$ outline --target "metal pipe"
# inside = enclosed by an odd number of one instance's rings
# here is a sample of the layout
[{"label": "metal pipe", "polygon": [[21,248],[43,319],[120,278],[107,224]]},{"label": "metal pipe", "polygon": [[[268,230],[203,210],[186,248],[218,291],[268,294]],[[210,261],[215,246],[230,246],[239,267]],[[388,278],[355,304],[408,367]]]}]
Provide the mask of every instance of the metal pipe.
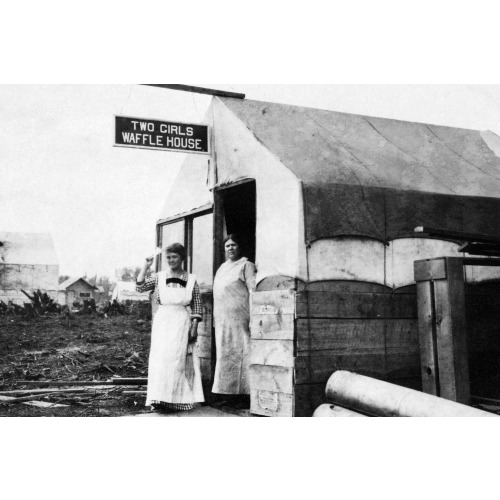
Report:
[{"label": "metal pipe", "polygon": [[336,371],[328,381],[326,392],[327,401],[345,406],[363,412],[383,417],[497,417],[497,415],[413,390],[345,371]]},{"label": "metal pipe", "polygon": [[326,404],[319,407],[314,413],[313,417],[318,417],[323,418],[327,417],[332,418],[341,418],[362,417],[366,416],[338,406],[330,404]]}]

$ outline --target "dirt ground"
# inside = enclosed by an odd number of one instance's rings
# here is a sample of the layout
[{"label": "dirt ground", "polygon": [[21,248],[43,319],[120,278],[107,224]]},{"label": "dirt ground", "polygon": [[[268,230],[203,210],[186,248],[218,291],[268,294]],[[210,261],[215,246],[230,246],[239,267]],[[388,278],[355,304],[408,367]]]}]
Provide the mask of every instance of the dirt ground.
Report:
[{"label": "dirt ground", "polygon": [[[0,316],[0,391],[3,396],[13,396],[7,391],[41,389],[23,383],[22,381],[106,381],[116,377],[147,378],[147,361],[149,352],[151,323],[134,315],[103,318],[96,316],[76,316],[72,319],[56,315],[27,320],[17,316]],[[112,386],[79,394],[61,394],[35,398],[38,403],[46,404],[44,408],[19,403],[13,404],[0,401],[0,416],[9,417],[113,417],[149,413],[145,405],[145,395],[125,395],[122,391],[145,391],[144,387],[123,387]]]}]

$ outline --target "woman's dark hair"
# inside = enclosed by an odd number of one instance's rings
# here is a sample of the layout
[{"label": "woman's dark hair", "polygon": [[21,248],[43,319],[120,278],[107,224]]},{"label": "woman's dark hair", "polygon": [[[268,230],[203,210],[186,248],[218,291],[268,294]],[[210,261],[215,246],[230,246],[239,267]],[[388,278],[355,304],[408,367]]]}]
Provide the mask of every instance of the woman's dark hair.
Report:
[{"label": "woman's dark hair", "polygon": [[224,245],[229,241],[231,240],[238,244],[241,248],[242,246],[242,241],[238,234],[229,234],[224,240]]},{"label": "woman's dark hair", "polygon": [[169,245],[166,249],[166,253],[174,253],[180,256],[183,261],[186,259],[186,251],[184,246],[178,243],[176,243]]}]

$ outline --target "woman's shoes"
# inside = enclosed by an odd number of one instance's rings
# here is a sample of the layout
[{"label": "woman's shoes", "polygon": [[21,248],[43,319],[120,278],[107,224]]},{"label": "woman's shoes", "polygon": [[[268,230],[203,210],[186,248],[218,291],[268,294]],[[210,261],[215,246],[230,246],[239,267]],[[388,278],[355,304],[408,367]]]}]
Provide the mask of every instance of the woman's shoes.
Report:
[{"label": "woman's shoes", "polygon": [[176,411],[172,409],[161,405],[156,405],[158,406],[153,406],[151,407],[151,411],[152,413],[165,414],[171,414],[176,412]]}]

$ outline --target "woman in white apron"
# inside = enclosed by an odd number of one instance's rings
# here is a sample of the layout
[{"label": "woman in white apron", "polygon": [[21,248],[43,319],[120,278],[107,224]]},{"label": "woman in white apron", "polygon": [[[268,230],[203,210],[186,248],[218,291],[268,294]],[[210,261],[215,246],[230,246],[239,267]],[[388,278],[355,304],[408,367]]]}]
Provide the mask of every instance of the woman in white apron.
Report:
[{"label": "woman in white apron", "polygon": [[196,350],[197,329],[198,323],[203,319],[200,292],[195,276],[184,272],[181,266],[187,253],[181,244],[173,244],[166,249],[167,260],[170,270],[166,272],[160,272],[145,281],[146,275],[153,262],[153,258],[148,258],[137,280],[137,292],[154,291],[154,298],[159,305],[153,320],[148,376],[148,389],[146,405],[160,411],[168,411],[172,410],[185,411],[193,409],[194,403],[204,402],[200,365]]},{"label": "woman in white apron", "polygon": [[235,235],[229,235],[224,242],[227,261],[221,266],[216,275],[214,283],[214,315],[217,357],[213,390],[213,394],[232,395],[250,395],[250,293],[255,290],[256,280],[256,272],[255,265],[246,258],[241,256],[239,238]]}]

